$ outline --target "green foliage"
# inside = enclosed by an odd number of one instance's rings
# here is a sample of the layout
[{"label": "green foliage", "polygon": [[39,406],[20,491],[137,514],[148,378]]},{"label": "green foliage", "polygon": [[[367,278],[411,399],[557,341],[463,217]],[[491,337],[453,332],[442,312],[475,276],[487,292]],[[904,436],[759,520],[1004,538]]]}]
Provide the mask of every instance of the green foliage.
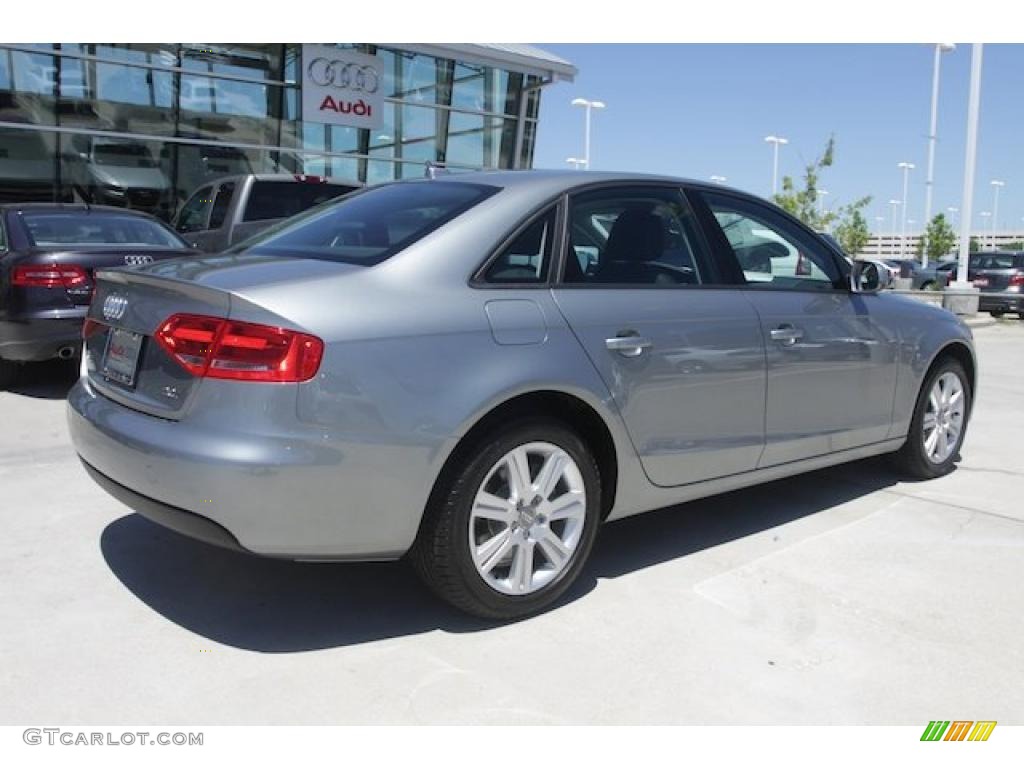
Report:
[{"label": "green foliage", "polygon": [[861,212],[860,208],[855,207],[850,209],[849,213],[835,228],[835,236],[846,254],[857,255],[866,247],[870,237],[870,233],[866,219]]},{"label": "green foliage", "polygon": [[837,239],[842,247],[850,256],[854,256],[864,248],[870,235],[862,210],[871,202],[871,197],[867,196],[835,210],[823,211],[820,204],[819,180],[824,170],[833,165],[835,152],[835,136],[829,138],[823,153],[805,167],[800,189],[792,176],[785,176],[782,181],[782,192],[774,196],[774,202],[788,212],[798,218],[816,231],[827,231],[833,228]]},{"label": "green foliage", "polygon": [[953,251],[957,242],[957,236],[944,214],[939,213],[928,224],[921,242],[921,251],[926,251],[930,261],[938,261]]},{"label": "green foliage", "polygon": [[969,252],[972,253],[978,252],[982,249],[980,243],[977,238],[972,236],[969,241]]}]

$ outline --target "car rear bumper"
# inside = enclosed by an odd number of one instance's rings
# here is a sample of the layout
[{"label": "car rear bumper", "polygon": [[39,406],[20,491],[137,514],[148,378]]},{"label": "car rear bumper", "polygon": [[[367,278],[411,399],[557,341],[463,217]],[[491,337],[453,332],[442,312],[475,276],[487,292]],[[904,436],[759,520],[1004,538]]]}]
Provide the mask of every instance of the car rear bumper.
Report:
[{"label": "car rear bumper", "polygon": [[1024,294],[1015,295],[994,293],[988,294],[981,292],[979,298],[979,311],[983,311],[990,312],[994,311],[1009,312],[1020,312],[1024,311]]},{"label": "car rear bumper", "polygon": [[0,357],[9,360],[23,362],[42,361],[59,357],[62,350],[69,350],[75,355],[80,354],[82,326],[88,308],[83,306],[68,309],[46,310],[5,319],[0,322]]},{"label": "car rear bumper", "polygon": [[95,390],[85,377],[67,394],[70,437],[81,460],[104,479],[98,483],[130,507],[158,523],[196,538],[266,556],[308,560],[387,560],[400,558],[413,542],[430,488],[429,462],[439,446],[416,446],[329,439],[323,427],[296,424],[293,430],[268,429],[263,433],[245,432],[251,424],[237,424],[233,429],[151,416],[115,402]]},{"label": "car rear bumper", "polygon": [[139,514],[155,523],[186,536],[217,546],[236,551],[247,552],[233,535],[223,527],[205,517],[174,507],[144,496],[116,482],[82,460],[82,464],[92,479],[112,496]]}]

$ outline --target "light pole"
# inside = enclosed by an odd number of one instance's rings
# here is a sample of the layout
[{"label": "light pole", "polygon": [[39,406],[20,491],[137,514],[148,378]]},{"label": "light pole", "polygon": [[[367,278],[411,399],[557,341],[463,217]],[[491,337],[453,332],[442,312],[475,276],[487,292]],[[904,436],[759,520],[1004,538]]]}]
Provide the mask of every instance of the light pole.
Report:
[{"label": "light pole", "polygon": [[[957,289],[968,289],[968,272],[970,229],[972,222],[973,197],[977,148],[977,138],[980,101],[980,87],[983,52],[983,44],[974,43],[972,47],[972,55],[966,139],[965,162],[961,208],[959,254],[959,263],[957,273]],[[971,314],[977,311],[976,296],[974,302],[964,302],[972,305]]]},{"label": "light pole", "polygon": [[593,109],[602,109],[606,107],[604,102],[596,100],[589,100],[581,98],[572,99],[571,105],[576,106],[580,106],[585,108],[585,121],[584,154],[583,161],[586,169],[590,169],[591,154],[590,154],[591,120],[591,113]]},{"label": "light pole", "polygon": [[916,220],[910,219],[907,220],[908,232],[908,238],[911,239],[913,238],[913,228],[916,224]]},{"label": "light pole", "polygon": [[916,168],[914,164],[905,161],[897,164],[903,172],[902,220],[901,229],[901,241],[900,254],[901,258],[905,258],[906,239],[907,203],[909,174],[910,170]]},{"label": "light pole", "polygon": [[896,219],[897,213],[897,207],[901,206],[901,201],[896,199],[890,199],[888,202],[891,207],[892,219],[892,227],[891,225],[892,238],[895,238],[895,234],[897,231]]},{"label": "light pole", "polygon": [[959,209],[955,207],[951,206],[946,209],[950,216],[950,225],[954,230],[956,227],[956,215],[959,211]]},{"label": "light pole", "polygon": [[[940,61],[942,53],[949,52],[955,49],[955,45],[950,43],[939,43],[934,46],[934,53],[930,123],[928,149],[928,158],[926,188],[925,211],[924,221],[926,227],[930,221],[931,215],[934,174],[934,161],[937,127],[937,112],[939,91]],[[922,266],[927,266],[928,260],[927,252],[923,254]]]},{"label": "light pole", "polygon": [[711,175],[709,178],[713,183],[718,184],[725,184],[728,178],[720,175]]},{"label": "light pole", "polygon": [[877,240],[876,247],[877,255],[879,259],[882,257],[882,222],[884,222],[885,216],[876,216],[875,218],[877,230]]},{"label": "light pole", "polygon": [[1005,186],[1005,182],[1001,180],[993,180],[989,183],[992,185],[994,193],[992,224],[992,249],[995,250],[995,231],[998,226],[998,219],[999,197],[1000,189]]},{"label": "light pole", "polygon": [[573,165],[574,169],[578,170],[586,164],[585,160],[581,158],[571,157],[566,158],[566,162]]},{"label": "light pole", "polygon": [[777,194],[778,188],[778,168],[779,146],[788,144],[788,139],[773,135],[768,135],[764,140],[769,143],[773,144],[773,168],[771,193],[773,197]]}]

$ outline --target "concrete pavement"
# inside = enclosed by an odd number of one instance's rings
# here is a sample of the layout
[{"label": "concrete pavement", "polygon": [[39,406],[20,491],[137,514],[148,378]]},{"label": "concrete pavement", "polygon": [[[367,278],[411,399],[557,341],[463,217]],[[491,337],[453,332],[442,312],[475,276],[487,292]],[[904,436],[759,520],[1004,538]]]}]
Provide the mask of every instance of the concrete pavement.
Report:
[{"label": "concrete pavement", "polygon": [[38,371],[15,392],[0,394],[0,479],[3,532],[0,542],[0,722],[29,724],[610,723],[926,724],[931,719],[996,719],[1002,724],[1024,724],[1024,650],[1024,504],[1024,323],[1009,321],[976,329],[982,375],[978,403],[957,472],[927,484],[901,481],[880,459],[860,462],[610,524],[602,532],[591,565],[562,607],[530,620],[496,628],[464,617],[433,601],[403,564],[363,565],[297,564],[263,560],[214,549],[168,532],[131,513],[89,481],[68,444],[61,398],[72,378],[54,367]]}]

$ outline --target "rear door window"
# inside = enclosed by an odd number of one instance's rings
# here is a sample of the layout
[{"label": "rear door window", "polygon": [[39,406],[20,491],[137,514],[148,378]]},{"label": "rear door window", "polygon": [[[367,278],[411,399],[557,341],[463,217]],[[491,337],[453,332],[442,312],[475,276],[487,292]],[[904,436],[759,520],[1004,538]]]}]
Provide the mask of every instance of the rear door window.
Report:
[{"label": "rear door window", "polygon": [[253,253],[315,258],[366,265],[379,263],[467,211],[498,191],[497,187],[466,182],[446,181],[425,181],[387,184],[372,188],[281,223],[240,245],[236,250]]},{"label": "rear door window", "polygon": [[287,218],[302,212],[322,203],[355,190],[354,186],[285,180],[275,181],[264,180],[253,183],[243,217],[244,221],[260,221]]}]

